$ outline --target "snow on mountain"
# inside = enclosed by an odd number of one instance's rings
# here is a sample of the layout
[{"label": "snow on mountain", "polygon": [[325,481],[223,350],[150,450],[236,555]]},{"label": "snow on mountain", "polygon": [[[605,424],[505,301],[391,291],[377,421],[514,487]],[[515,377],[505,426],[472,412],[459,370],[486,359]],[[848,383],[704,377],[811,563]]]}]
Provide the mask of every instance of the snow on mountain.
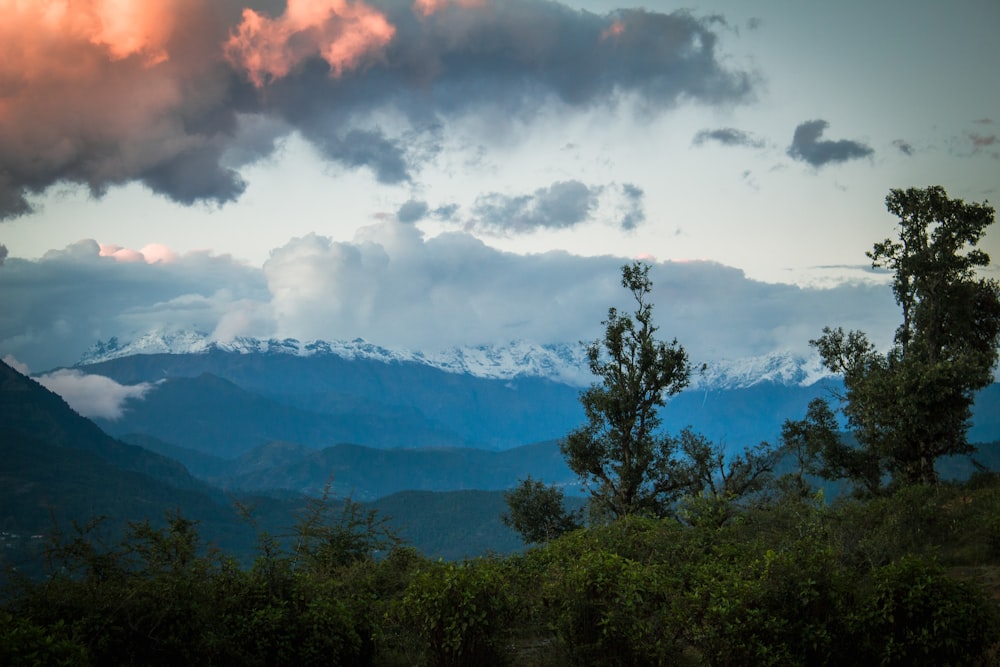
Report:
[{"label": "snow on mountain", "polygon": [[697,389],[741,389],[764,383],[787,385],[809,386],[824,378],[834,375],[823,367],[818,356],[808,358],[788,352],[775,352],[770,354],[740,359],[715,361],[696,367],[692,373],[691,386]]},{"label": "snow on mountain", "polygon": [[[243,354],[286,354],[306,357],[316,355],[335,355],[348,359],[364,359],[390,363],[421,363],[448,372],[498,379],[512,379],[518,377],[542,377],[573,386],[588,386],[594,379],[589,370],[585,350],[580,344],[536,344],[524,341],[515,341],[508,344],[455,347],[437,351],[416,352],[379,346],[360,338],[349,341],[312,341],[304,343],[294,338],[276,339],[238,337],[228,341],[215,341],[203,332],[182,331],[178,332],[148,332],[127,343],[115,338],[96,343],[81,358],[78,367],[128,356],[144,354],[204,354],[215,351]],[[693,365],[691,389],[739,389],[763,383],[807,386],[830,374],[814,359],[809,359],[786,352],[778,352],[763,356]]]}]

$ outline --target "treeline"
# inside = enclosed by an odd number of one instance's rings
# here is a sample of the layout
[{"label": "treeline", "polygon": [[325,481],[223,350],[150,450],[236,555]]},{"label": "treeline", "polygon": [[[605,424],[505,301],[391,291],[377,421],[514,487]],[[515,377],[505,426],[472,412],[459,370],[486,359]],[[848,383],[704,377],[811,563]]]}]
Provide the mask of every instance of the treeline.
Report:
[{"label": "treeline", "polygon": [[822,499],[786,494],[740,513],[723,526],[630,516],[599,526],[575,530],[516,556],[481,558],[458,563],[430,560],[398,542],[375,513],[318,500],[286,539],[261,533],[256,560],[250,568],[204,545],[193,522],[172,515],[163,529],[136,522],[125,539],[107,547],[84,528],[52,543],[47,552],[49,575],[42,580],[16,580],[0,613],[0,663],[8,665],[728,665],[990,665],[1000,659],[1000,628],[996,598],[1000,591],[1000,482],[994,474],[979,474],[967,483],[908,487],[874,500],[843,499],[828,506]]}]

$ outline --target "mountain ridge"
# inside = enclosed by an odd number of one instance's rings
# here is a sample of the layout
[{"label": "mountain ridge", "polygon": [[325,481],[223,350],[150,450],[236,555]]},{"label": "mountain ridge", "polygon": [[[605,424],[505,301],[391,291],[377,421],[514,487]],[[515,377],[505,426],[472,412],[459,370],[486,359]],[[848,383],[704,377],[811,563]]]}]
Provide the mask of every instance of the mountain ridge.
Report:
[{"label": "mountain ridge", "polygon": [[[228,353],[243,355],[286,355],[298,357],[335,356],[348,360],[371,360],[388,364],[415,363],[451,373],[490,379],[542,378],[576,387],[586,387],[595,380],[589,369],[585,346],[578,343],[536,343],[517,339],[504,344],[489,344],[447,348],[435,351],[415,351],[381,346],[361,338],[334,341],[316,340],[304,342],[292,337],[262,339],[250,337],[236,337],[227,341],[216,340],[204,332],[185,330],[176,332],[150,331],[126,342],[116,337],[94,343],[74,366],[81,368],[135,355]],[[817,356],[807,357],[785,350],[745,358],[716,360],[693,364],[696,369],[691,378],[690,389],[742,389],[762,383],[807,386],[834,375],[823,368]]]}]

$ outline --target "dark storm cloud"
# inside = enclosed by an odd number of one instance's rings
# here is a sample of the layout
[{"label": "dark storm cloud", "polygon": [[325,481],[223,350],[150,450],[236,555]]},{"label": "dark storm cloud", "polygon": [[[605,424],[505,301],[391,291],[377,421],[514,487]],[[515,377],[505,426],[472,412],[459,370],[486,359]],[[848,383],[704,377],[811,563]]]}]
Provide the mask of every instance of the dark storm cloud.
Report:
[{"label": "dark storm cloud", "polygon": [[474,220],[470,224],[472,228],[502,233],[525,233],[544,228],[562,228],[571,227],[587,220],[598,205],[598,199],[603,189],[599,187],[591,188],[581,182],[573,180],[554,183],[549,187],[537,189],[532,195],[510,196],[498,193],[490,193],[477,198],[473,211]]},{"label": "dark storm cloud", "polygon": [[721,128],[712,130],[706,129],[697,132],[693,140],[693,144],[699,146],[711,141],[717,142],[727,146],[740,146],[756,148],[761,148],[765,145],[764,141],[757,138],[751,134],[741,130],[733,128]]},{"label": "dark storm cloud", "polygon": [[214,201],[220,204],[236,200],[245,190],[246,184],[240,175],[236,170],[222,166],[220,162],[221,152],[217,147],[208,145],[198,147],[165,160],[139,174],[139,179],[153,191],[167,195],[175,201],[189,205],[199,201]]},{"label": "dark storm cloud", "polygon": [[[437,12],[419,12],[411,1],[315,3],[294,15],[278,0],[171,0],[134,6],[133,15],[102,24],[101,12],[122,11],[118,4],[78,0],[62,23],[44,15],[42,4],[18,3],[5,16],[0,32],[7,56],[0,62],[0,220],[32,213],[32,197],[61,182],[83,185],[97,196],[114,186],[137,181],[178,202],[229,202],[245,189],[240,167],[272,152],[281,133],[299,132],[328,159],[350,169],[369,169],[381,183],[409,182],[421,164],[441,150],[441,125],[454,117],[486,111],[508,121],[531,114],[552,101],[579,110],[631,101],[657,113],[683,102],[730,105],[753,98],[755,75],[724,64],[719,45],[720,18],[625,9],[603,17],[544,0],[497,0],[478,7],[453,2]],[[267,128],[254,142],[247,125]]]},{"label": "dark storm cloud", "polygon": [[831,163],[838,163],[868,157],[874,154],[874,150],[864,143],[848,140],[838,140],[834,141],[820,139],[829,124],[826,120],[817,119],[805,122],[796,127],[792,142],[787,151],[788,155],[794,159],[802,161],[818,168]]},{"label": "dark storm cloud", "polygon": [[9,253],[8,249],[4,244],[0,244],[0,266],[3,266],[4,262],[7,257]]}]

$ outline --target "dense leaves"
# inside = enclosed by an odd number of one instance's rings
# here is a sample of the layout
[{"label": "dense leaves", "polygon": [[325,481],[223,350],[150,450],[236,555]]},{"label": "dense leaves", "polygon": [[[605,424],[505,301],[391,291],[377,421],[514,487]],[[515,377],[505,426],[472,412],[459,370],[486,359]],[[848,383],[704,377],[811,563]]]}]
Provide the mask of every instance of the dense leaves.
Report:
[{"label": "dense leaves", "polygon": [[582,526],[583,514],[582,510],[571,512],[566,509],[562,491],[556,487],[549,486],[528,476],[513,489],[505,493],[505,500],[509,511],[501,516],[504,524],[516,530],[528,544],[545,542]]},{"label": "dense leaves", "polygon": [[992,382],[1000,335],[1000,286],[996,281],[978,276],[976,270],[989,265],[989,255],[976,246],[995,217],[993,207],[949,198],[941,186],[922,189],[892,190],[886,200],[888,210],[899,218],[898,238],[878,242],[868,254],[873,266],[893,272],[892,290],[902,311],[902,321],[895,335],[895,344],[887,353],[879,353],[863,332],[825,328],[822,337],[812,341],[827,368],[843,375],[846,390],[842,408],[862,453],[856,457],[837,450],[828,471],[844,474],[872,492],[880,492],[883,473],[898,483],[934,483],[937,479],[934,462],[942,456],[972,452],[966,437],[975,392]]}]

